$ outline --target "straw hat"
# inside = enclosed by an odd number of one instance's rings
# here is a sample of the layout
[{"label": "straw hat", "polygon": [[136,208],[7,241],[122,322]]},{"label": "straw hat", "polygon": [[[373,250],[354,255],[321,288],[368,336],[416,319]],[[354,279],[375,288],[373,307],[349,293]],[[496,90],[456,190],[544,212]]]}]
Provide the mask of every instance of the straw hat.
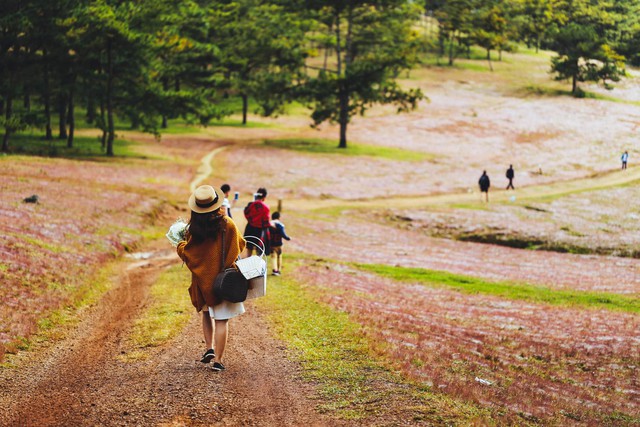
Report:
[{"label": "straw hat", "polygon": [[190,197],[188,203],[192,211],[199,213],[205,213],[212,212],[218,209],[222,206],[224,199],[224,194],[219,190],[208,185],[205,185],[198,187]]}]

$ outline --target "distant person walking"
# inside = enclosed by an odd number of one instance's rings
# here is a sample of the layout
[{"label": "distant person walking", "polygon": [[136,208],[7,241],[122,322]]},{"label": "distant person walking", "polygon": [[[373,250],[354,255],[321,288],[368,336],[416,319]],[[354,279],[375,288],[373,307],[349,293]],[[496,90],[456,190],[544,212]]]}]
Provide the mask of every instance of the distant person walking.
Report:
[{"label": "distant person walking", "polygon": [[627,164],[629,156],[628,151],[626,151],[622,154],[621,159],[622,165],[621,169],[623,170],[627,169]]},{"label": "distant person walking", "polygon": [[478,182],[480,189],[481,193],[485,193],[485,201],[489,203],[489,198],[488,194],[490,186],[490,180],[487,174],[486,169],[482,174]]},{"label": "distant person walking", "polygon": [[249,203],[244,209],[244,213],[247,223],[244,234],[245,239],[249,237],[247,247],[247,257],[252,255],[254,249],[258,247],[256,243],[250,237],[260,238],[265,246],[265,256],[270,254],[269,236],[270,218],[270,208],[264,203],[267,196],[267,190],[264,188],[259,188],[254,195],[254,201]]},{"label": "distant person walking", "polygon": [[[223,371],[226,367],[222,364],[228,333],[228,320],[245,312],[244,303],[234,303],[218,299],[213,292],[214,279],[219,272],[222,264],[226,268],[233,266],[236,259],[244,249],[246,243],[232,219],[225,215],[222,205],[224,197],[223,192],[206,184],[197,188],[191,196],[188,203],[192,213],[184,239],[178,243],[177,252],[192,273],[191,285],[189,289],[192,304],[202,315],[202,325],[206,350],[200,361],[207,364],[213,360],[212,371]],[[223,237],[225,246],[225,259],[221,260],[222,254]],[[212,318],[215,322],[215,337],[213,324]]]},{"label": "distant person walking", "polygon": [[225,183],[221,187],[222,192],[224,193],[224,197],[223,206],[225,208],[225,212],[228,217],[232,218],[231,208],[234,206],[238,199],[238,194],[236,191],[234,199],[231,200],[233,201],[229,201],[229,196],[231,188],[230,185]]},{"label": "distant person walking", "polygon": [[513,180],[515,175],[514,170],[512,165],[510,165],[506,172],[506,177],[509,181],[508,186],[507,184],[506,190],[511,189],[515,190],[513,183]]},{"label": "distant person walking", "polygon": [[282,262],[282,253],[283,239],[288,241],[292,239],[285,233],[285,225],[280,220],[280,212],[274,212],[272,215],[272,225],[270,229],[270,244],[272,252],[273,266],[272,274],[278,276],[281,274]]}]

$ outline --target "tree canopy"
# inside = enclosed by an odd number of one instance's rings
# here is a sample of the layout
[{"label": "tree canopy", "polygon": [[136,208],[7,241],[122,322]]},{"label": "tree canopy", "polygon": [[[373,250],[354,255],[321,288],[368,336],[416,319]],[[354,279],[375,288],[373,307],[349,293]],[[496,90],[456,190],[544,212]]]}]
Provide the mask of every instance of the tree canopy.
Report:
[{"label": "tree canopy", "polygon": [[72,148],[78,111],[86,113],[85,122],[102,130],[101,142],[107,155],[112,155],[116,120],[128,121],[132,127],[159,134],[171,118],[188,117],[204,124],[232,113],[223,100],[236,97],[242,100],[242,122],[246,124],[250,99],[256,107],[253,111],[267,116],[281,113],[285,104],[296,100],[308,106],[314,126],[328,121],[340,124],[339,147],[347,146],[347,127],[352,118],[378,103],[397,105],[399,111],[411,110],[424,96],[420,90],[404,87],[397,81],[404,71],[418,65],[426,53],[425,41],[417,23],[426,18],[436,23],[439,55],[447,55],[449,65],[476,45],[484,49],[492,69],[492,51],[511,50],[516,43],[553,50],[558,54],[551,60],[551,69],[558,80],[571,80],[573,94],[580,95],[579,82],[596,81],[609,88],[625,74],[625,63],[640,64],[640,0],[599,1],[595,0],[360,0],[225,0],[217,2],[202,0],[0,0],[0,127],[4,130],[1,149],[7,152],[11,136],[29,127],[42,129],[46,139],[59,138]]}]

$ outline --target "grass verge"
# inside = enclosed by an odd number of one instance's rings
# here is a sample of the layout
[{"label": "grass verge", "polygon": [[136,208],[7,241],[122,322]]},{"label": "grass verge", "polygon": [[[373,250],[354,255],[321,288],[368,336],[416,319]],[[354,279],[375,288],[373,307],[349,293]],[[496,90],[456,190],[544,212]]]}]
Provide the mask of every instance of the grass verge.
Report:
[{"label": "grass verge", "polygon": [[556,305],[581,307],[635,313],[640,313],[640,298],[608,293],[604,293],[555,289],[525,284],[506,282],[493,282],[473,277],[432,270],[416,268],[397,267],[374,264],[354,264],[357,268],[399,281],[419,283],[428,286],[449,287],[465,293],[493,295],[513,300],[519,300]]},{"label": "grass verge", "polygon": [[263,144],[273,147],[315,154],[338,154],[350,156],[365,156],[400,161],[424,161],[433,159],[435,157],[426,153],[404,150],[397,148],[363,144],[359,143],[349,143],[348,148],[344,149],[338,148],[338,141],[318,138],[294,138],[292,139],[281,139],[265,140]]},{"label": "grass verge", "polygon": [[[304,378],[315,385],[319,395],[318,410],[346,419],[363,420],[372,417],[398,417],[403,420],[436,424],[465,425],[477,418],[488,419],[489,413],[470,404],[454,400],[446,395],[432,392],[426,387],[411,383],[398,373],[388,368],[370,352],[371,344],[362,332],[360,325],[350,320],[346,313],[335,311],[327,305],[318,302],[319,297],[312,288],[306,287],[289,277],[281,277],[271,280],[268,297],[256,300],[257,307],[265,312],[279,339],[283,340],[293,352],[295,359],[302,365]],[[292,268],[301,261],[293,257],[288,259]],[[394,424],[393,418],[388,418],[389,424]]]},{"label": "grass verge", "polygon": [[133,349],[119,358],[124,361],[140,360],[147,359],[150,355],[143,349],[161,345],[171,340],[184,329],[192,314],[191,305],[188,292],[184,292],[188,287],[188,279],[180,265],[176,265],[162,273],[150,289],[151,303],[135,322],[129,336],[129,347]]}]

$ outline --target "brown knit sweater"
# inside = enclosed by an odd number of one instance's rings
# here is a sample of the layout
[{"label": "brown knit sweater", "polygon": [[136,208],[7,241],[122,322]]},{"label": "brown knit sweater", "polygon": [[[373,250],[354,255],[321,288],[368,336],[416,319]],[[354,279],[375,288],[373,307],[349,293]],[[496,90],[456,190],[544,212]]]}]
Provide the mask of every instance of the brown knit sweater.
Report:
[{"label": "brown knit sweater", "polygon": [[[220,302],[213,294],[213,287],[214,279],[220,271],[220,260],[222,256],[222,236],[221,232],[215,239],[205,239],[202,243],[195,244],[187,230],[186,240],[179,243],[176,251],[192,273],[192,281],[189,291],[193,305],[199,312],[206,305],[212,307]],[[224,263],[225,268],[231,267],[239,255],[245,248],[246,242],[231,218],[224,216],[225,225],[226,259]]]}]

